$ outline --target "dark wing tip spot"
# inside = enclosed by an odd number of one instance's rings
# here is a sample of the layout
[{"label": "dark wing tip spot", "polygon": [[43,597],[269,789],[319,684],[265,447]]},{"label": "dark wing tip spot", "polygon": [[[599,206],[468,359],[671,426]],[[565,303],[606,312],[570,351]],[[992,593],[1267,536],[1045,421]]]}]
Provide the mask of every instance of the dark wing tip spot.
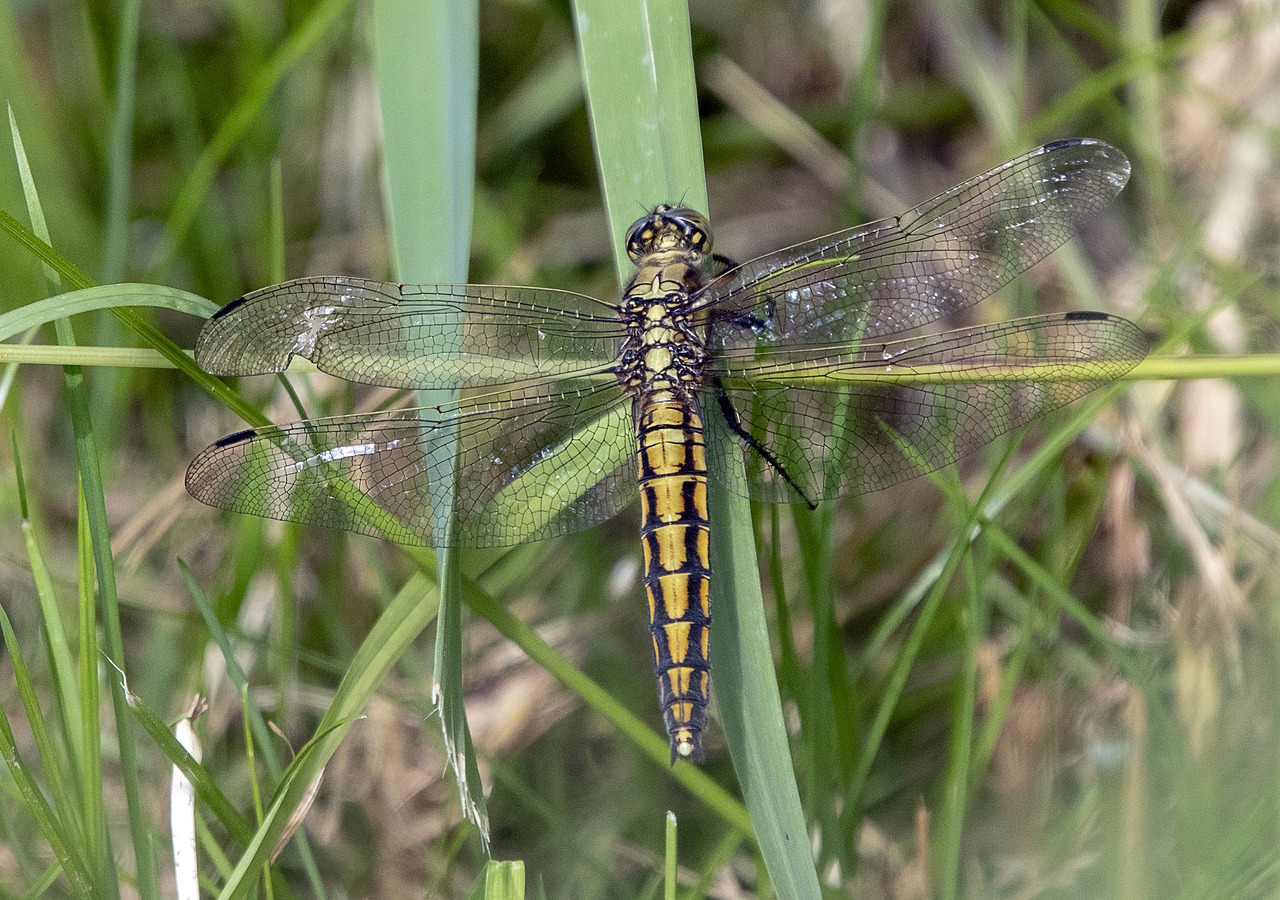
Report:
[{"label": "dark wing tip spot", "polygon": [[1093,139],[1085,138],[1068,138],[1052,141],[1047,143],[1041,148],[1042,152],[1052,152],[1065,148],[1079,146],[1096,143]]},{"label": "dark wing tip spot", "polygon": [[258,435],[258,430],[250,428],[223,437],[214,442],[213,448],[222,448],[246,442]]},{"label": "dark wing tip spot", "polygon": [[1098,311],[1072,311],[1065,314],[1065,321],[1106,321],[1110,320],[1114,317],[1107,313]]},{"label": "dark wing tip spot", "polygon": [[247,295],[239,298],[227,304],[212,315],[211,320],[216,320],[228,315],[246,303],[248,299]]}]

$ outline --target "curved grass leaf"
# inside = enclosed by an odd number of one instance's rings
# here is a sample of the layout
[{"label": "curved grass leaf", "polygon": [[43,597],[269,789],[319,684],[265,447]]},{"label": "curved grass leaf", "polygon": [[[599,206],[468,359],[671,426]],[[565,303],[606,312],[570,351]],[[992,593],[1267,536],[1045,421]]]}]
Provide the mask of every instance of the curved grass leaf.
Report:
[{"label": "curved grass leaf", "polygon": [[217,304],[196,294],[174,288],[148,284],[119,283],[96,286],[71,291],[31,303],[0,316],[0,342],[28,329],[81,313],[138,306],[162,308],[204,317],[211,315],[218,310]]}]

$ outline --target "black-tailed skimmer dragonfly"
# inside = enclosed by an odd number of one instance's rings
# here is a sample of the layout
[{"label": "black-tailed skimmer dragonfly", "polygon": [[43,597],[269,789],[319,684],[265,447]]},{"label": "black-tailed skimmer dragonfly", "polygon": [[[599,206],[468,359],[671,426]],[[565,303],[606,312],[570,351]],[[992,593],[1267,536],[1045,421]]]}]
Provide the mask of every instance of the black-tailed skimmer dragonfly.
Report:
[{"label": "black-tailed skimmer dragonfly", "polygon": [[[238,375],[282,372],[296,354],[342,379],[392,387],[452,391],[443,404],[321,419],[234,433],[205,449],[188,469],[187,488],[197,500],[233,511],[353,531],[422,546],[493,547],[573,533],[609,519],[639,496],[645,582],[660,698],[673,756],[700,759],[709,685],[710,595],[708,473],[726,479],[729,490],[761,502],[808,502],[880,488],[948,465],[992,439],[1117,378],[1143,359],[1147,342],[1135,324],[1103,312],[1073,312],[925,334],[920,329],[983,300],[1067,240],[1081,220],[1115,198],[1131,171],[1124,154],[1100,140],[1055,141],[958,186],[900,216],[822,237],[736,265],[713,254],[707,219],[687,207],[661,205],[631,226],[625,242],[635,273],[617,304],[574,293],[534,287],[388,284],[347,277],[309,277],[255,291],[221,309],[200,332],[195,358],[211,374]],[[704,442],[703,419],[721,416],[733,440]]]}]

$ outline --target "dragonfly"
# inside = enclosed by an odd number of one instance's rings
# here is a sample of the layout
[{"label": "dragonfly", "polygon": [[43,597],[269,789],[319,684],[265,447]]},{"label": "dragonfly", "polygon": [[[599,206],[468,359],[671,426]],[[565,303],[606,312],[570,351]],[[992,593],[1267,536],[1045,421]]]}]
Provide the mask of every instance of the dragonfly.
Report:
[{"label": "dragonfly", "polygon": [[[711,576],[708,477],[752,501],[807,504],[884,487],[949,465],[1001,435],[1119,378],[1145,357],[1147,345],[1139,326],[1107,312],[1065,312],[960,328],[946,321],[1005,286],[1069,239],[1083,220],[1113,200],[1126,183],[1131,165],[1120,150],[1102,141],[1080,138],[1049,143],[942,193],[901,215],[807,241],[739,264],[714,252],[708,220],[686,206],[661,204],[631,226],[624,241],[635,271],[617,303],[562,290],[524,286],[391,284],[343,276],[307,277],[254,291],[224,307],[204,325],[195,358],[210,373],[229,376],[283,372],[297,356],[342,379],[394,388],[439,390],[440,403],[255,428],[227,436],[202,451],[189,466],[185,485],[196,499],[219,508],[434,547],[498,547],[564,535],[599,525],[639,499],[643,573],[659,697],[674,763],[684,757],[701,763],[710,685]],[[712,416],[722,419],[729,439],[707,441],[704,425]]]}]

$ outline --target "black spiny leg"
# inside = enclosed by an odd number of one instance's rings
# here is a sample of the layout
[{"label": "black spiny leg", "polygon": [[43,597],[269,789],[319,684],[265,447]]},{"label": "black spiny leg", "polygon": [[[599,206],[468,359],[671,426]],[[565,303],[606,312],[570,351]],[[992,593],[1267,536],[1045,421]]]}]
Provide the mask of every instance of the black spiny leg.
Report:
[{"label": "black spiny leg", "polygon": [[741,438],[771,466],[792,488],[811,511],[817,508],[817,502],[809,497],[792,478],[775,454],[765,447],[744,428],[739,417],[728,396],[720,377],[712,377],[710,382],[715,394],[719,407],[728,427]]},{"label": "black spiny leg", "polygon": [[713,252],[711,255],[711,260],[713,264],[711,275],[718,276],[732,269],[737,268],[738,264],[734,259],[723,254]]}]

